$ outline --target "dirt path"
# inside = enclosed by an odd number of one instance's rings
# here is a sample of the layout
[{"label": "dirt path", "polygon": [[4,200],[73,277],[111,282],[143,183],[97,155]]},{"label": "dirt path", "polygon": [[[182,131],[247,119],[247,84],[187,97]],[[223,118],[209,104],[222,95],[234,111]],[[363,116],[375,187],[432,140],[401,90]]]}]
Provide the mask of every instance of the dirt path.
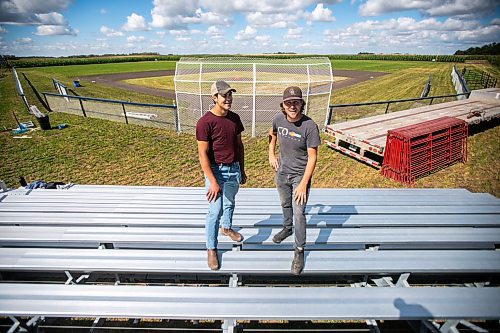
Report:
[{"label": "dirt path", "polygon": [[[175,99],[175,92],[170,90],[167,91],[149,87],[128,84],[122,81],[128,79],[165,76],[173,76],[176,72],[173,70],[162,70],[160,71],[132,72],[127,73],[107,74],[88,76],[80,77],[81,81],[86,81],[86,84],[92,84],[93,82],[127,90],[143,93],[156,96],[165,97],[171,99]],[[346,87],[387,74],[382,72],[354,71],[355,70],[334,70],[333,72],[334,76],[348,77],[348,79],[333,83],[333,90]]]},{"label": "dirt path", "polygon": [[80,77],[80,81],[87,81],[87,84],[92,84],[92,80],[96,83],[102,84],[113,87],[147,94],[161,97],[165,97],[169,99],[175,99],[175,92],[170,90],[165,90],[148,87],[145,86],[133,85],[123,82],[123,80],[130,79],[151,77],[172,76],[175,74],[175,70],[163,70],[159,71],[131,72],[126,73],[106,74]]}]

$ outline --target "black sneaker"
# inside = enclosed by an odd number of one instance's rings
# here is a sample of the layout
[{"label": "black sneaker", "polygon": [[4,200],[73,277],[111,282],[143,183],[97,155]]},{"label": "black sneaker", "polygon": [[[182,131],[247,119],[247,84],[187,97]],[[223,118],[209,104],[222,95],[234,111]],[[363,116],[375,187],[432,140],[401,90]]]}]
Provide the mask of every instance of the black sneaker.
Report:
[{"label": "black sneaker", "polygon": [[274,236],[272,240],[274,243],[279,244],[284,240],[291,235],[292,235],[293,231],[292,230],[287,228],[284,228],[276,234]]},{"label": "black sneaker", "polygon": [[304,267],[304,249],[298,249],[296,248],[294,252],[294,258],[292,262],[291,270],[292,274],[296,275],[300,275]]}]

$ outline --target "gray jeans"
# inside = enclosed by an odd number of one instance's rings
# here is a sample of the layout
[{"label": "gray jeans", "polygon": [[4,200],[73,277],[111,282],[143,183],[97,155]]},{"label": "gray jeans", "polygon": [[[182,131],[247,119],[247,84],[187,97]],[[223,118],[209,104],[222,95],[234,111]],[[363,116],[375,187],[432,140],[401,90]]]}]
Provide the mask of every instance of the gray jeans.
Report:
[{"label": "gray jeans", "polygon": [[[304,247],[306,243],[306,223],[305,210],[307,202],[303,204],[298,204],[293,198],[293,192],[299,184],[302,179],[302,175],[298,176],[281,174],[278,171],[275,175],[275,183],[279,194],[283,215],[283,224],[284,228],[291,229],[293,228],[293,223],[295,220],[295,247]],[[307,199],[309,198],[309,194],[311,182],[307,183]]]}]

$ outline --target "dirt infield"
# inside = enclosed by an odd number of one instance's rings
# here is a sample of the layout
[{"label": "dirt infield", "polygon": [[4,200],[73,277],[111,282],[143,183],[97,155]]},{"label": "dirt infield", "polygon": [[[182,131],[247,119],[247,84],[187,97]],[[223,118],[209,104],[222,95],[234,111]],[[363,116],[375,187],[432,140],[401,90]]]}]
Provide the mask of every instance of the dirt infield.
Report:
[{"label": "dirt infield", "polygon": [[[122,81],[128,79],[165,76],[173,76],[176,72],[173,70],[163,70],[161,71],[131,72],[127,73],[107,74],[88,76],[80,77],[80,81],[86,81],[86,84],[96,83],[147,94],[156,96],[165,97],[171,99],[175,99],[175,92],[170,90],[167,91],[148,87],[128,84]],[[383,72],[356,71],[352,70],[334,70],[333,72],[334,76],[348,77],[348,79],[333,83],[333,90],[346,87],[388,74]]]}]

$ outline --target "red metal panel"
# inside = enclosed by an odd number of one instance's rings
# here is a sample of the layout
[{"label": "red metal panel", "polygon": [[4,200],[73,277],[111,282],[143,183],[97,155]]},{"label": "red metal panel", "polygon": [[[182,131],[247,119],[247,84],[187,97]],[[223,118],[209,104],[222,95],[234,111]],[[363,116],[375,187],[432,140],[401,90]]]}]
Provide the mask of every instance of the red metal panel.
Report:
[{"label": "red metal panel", "polygon": [[384,176],[408,185],[413,184],[415,180],[436,171],[458,162],[465,163],[467,158],[467,145],[468,127],[466,122],[460,119],[451,117],[442,117],[436,119],[388,131],[384,156],[381,172]]}]

